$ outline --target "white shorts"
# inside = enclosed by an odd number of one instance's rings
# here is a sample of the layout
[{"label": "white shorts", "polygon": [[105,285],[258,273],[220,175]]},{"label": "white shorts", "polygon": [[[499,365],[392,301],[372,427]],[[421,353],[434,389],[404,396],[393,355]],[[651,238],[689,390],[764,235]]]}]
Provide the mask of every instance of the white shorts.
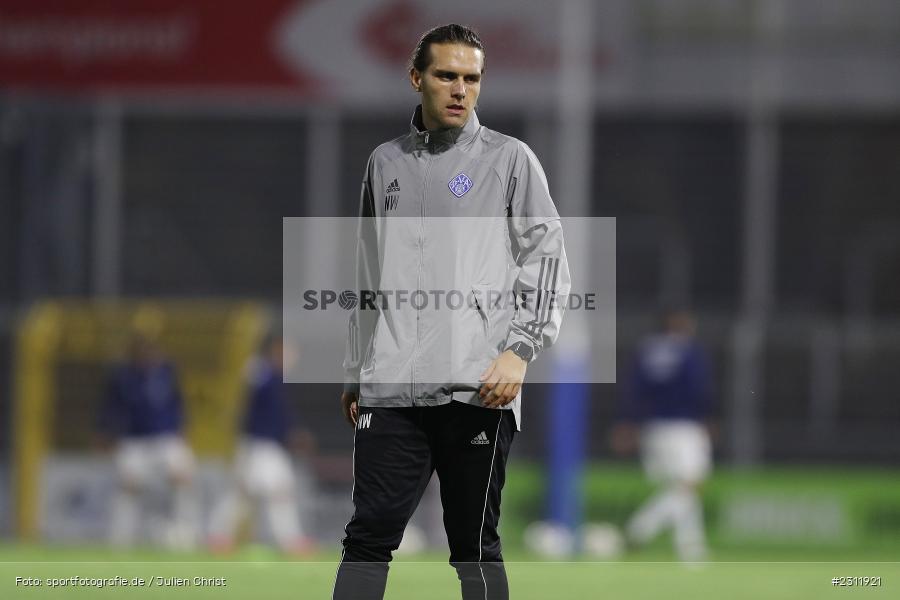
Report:
[{"label": "white shorts", "polygon": [[290,457],[283,446],[273,441],[250,438],[244,438],[240,444],[236,458],[235,467],[238,480],[242,488],[250,495],[269,495],[283,493],[294,493],[296,485],[293,467]]},{"label": "white shorts", "polygon": [[678,482],[695,483],[702,481],[708,476],[712,466],[711,445],[707,430],[702,424],[688,420],[652,421],[644,427],[641,436],[641,450],[643,466],[649,478],[655,481],[666,483]]},{"label": "white shorts", "polygon": [[119,444],[115,458],[116,468],[121,478],[128,483],[142,487],[155,484],[161,480],[174,478],[189,479],[194,472],[194,458],[191,450],[179,435],[169,435],[124,438]]}]

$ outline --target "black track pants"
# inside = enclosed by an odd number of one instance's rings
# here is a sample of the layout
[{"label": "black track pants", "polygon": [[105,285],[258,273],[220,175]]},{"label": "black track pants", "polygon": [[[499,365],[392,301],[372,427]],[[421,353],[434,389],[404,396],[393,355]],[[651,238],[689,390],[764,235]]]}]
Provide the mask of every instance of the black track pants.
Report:
[{"label": "black track pants", "polygon": [[508,587],[497,529],[500,515],[501,492],[505,478],[505,467],[515,429],[512,411],[483,408],[458,402],[436,407],[384,408],[362,408],[355,433],[353,499],[355,511],[345,530],[344,549],[335,584],[333,600],[379,600],[383,598],[392,551],[399,546],[405,529],[434,471],[438,474],[444,514],[444,523],[450,547],[450,562],[457,570],[464,600],[508,600]]}]

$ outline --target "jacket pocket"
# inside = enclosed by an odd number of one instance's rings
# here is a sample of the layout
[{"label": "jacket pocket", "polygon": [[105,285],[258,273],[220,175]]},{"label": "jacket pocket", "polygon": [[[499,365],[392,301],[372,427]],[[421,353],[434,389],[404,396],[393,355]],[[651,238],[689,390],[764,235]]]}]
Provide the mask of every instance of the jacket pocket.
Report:
[{"label": "jacket pocket", "polygon": [[472,305],[478,314],[482,324],[482,332],[486,340],[490,338],[493,330],[489,303],[490,303],[490,289],[486,286],[476,286],[471,287],[472,299]]},{"label": "jacket pocket", "polygon": [[370,341],[368,345],[366,354],[360,368],[361,374],[362,372],[371,373],[375,368],[376,362],[375,358],[376,354],[376,349],[379,331],[382,325],[382,319],[380,315],[376,321]]}]

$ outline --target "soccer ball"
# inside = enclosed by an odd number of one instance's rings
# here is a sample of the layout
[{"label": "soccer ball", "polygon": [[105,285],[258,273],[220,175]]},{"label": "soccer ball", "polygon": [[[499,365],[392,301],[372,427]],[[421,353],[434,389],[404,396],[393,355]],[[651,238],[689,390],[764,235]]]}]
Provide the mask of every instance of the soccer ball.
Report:
[{"label": "soccer ball", "polygon": [[610,523],[587,523],[581,527],[579,533],[584,553],[595,558],[610,559],[619,557],[625,550],[625,539],[619,528]]},{"label": "soccer ball", "polygon": [[538,521],[527,526],[523,534],[526,547],[531,551],[541,556],[555,558],[567,557],[574,553],[575,547],[575,537],[569,529],[561,525],[543,521]]}]

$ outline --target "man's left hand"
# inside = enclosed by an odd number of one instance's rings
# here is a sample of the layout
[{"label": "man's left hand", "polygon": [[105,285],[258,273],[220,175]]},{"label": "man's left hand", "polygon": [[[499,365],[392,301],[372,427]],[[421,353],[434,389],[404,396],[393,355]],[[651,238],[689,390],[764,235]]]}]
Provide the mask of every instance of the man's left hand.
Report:
[{"label": "man's left hand", "polygon": [[515,399],[521,389],[528,363],[510,350],[506,350],[493,360],[490,366],[481,374],[479,381],[483,382],[479,392],[485,407],[490,408],[499,408],[508,404]]}]

